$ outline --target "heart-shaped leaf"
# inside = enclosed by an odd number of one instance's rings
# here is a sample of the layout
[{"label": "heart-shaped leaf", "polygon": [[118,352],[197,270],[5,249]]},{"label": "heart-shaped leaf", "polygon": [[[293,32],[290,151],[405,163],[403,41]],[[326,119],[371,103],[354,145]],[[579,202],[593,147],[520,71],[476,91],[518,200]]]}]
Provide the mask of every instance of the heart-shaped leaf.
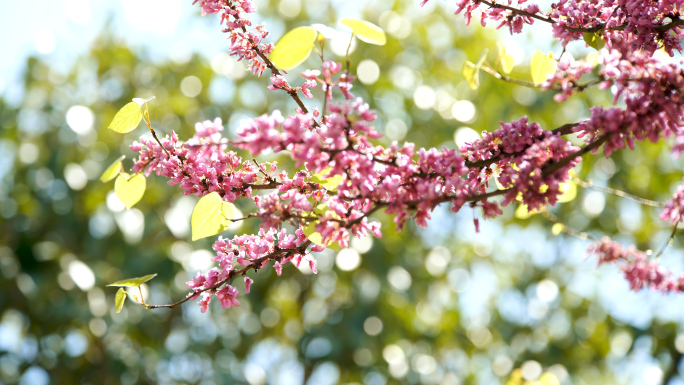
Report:
[{"label": "heart-shaped leaf", "polygon": [[231,203],[224,201],[217,192],[213,192],[200,199],[193,210],[191,217],[192,239],[193,241],[218,234],[226,230],[232,222],[230,219],[236,219],[242,215],[238,209]]},{"label": "heart-shaped leaf", "polygon": [[591,47],[597,50],[597,51],[601,49],[605,46],[605,41],[602,35],[597,33],[585,32],[583,34],[583,40]]},{"label": "heart-shaped leaf", "polygon": [[312,49],[317,33],[315,29],[311,27],[306,26],[296,28],[285,34],[275,45],[275,47],[269,56],[269,60],[277,67],[287,71],[299,65],[307,59]]},{"label": "heart-shaped leaf", "polygon": [[157,276],[157,274],[152,274],[141,277],[132,278],[121,280],[111,284],[108,284],[107,287],[137,287],[150,280]]},{"label": "heart-shaped leaf", "polygon": [[122,288],[121,288],[117,291],[115,299],[116,313],[119,313],[123,307],[126,297],[126,291]]},{"label": "heart-shaped leaf", "polygon": [[119,110],[114,117],[108,128],[119,133],[126,133],[135,129],[142,118],[142,112],[140,109],[140,104],[134,102],[130,102]]},{"label": "heart-shaped leaf", "polygon": [[108,182],[112,180],[120,173],[121,167],[121,162],[125,159],[126,155],[122,155],[107,168],[100,178],[100,181],[104,183]]},{"label": "heart-shaped leaf", "polygon": [[339,22],[351,30],[353,34],[357,36],[361,40],[367,43],[377,45],[386,45],[386,36],[383,29],[374,24],[364,20],[348,19],[343,19]]},{"label": "heart-shaped leaf", "polygon": [[546,81],[551,74],[555,73],[557,67],[556,62],[551,52],[547,55],[540,51],[536,51],[532,59],[530,67],[532,79],[535,84],[540,84]]},{"label": "heart-shaped leaf", "polygon": [[115,187],[114,189],[117,196],[130,210],[143,196],[146,189],[146,178],[141,174],[136,174],[132,176],[122,172],[115,181]]}]

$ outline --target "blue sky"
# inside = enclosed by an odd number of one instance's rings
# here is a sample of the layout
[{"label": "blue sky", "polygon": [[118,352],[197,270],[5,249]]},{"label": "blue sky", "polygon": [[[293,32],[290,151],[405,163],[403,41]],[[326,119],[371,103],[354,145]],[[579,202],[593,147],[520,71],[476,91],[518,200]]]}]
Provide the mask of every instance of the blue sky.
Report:
[{"label": "blue sky", "polygon": [[3,53],[0,57],[0,94],[11,95],[21,76],[26,57],[36,55],[49,59],[57,68],[68,69],[74,59],[87,50],[105,25],[110,21],[113,34],[135,47],[144,47],[153,59],[163,60],[176,55],[186,55],[194,51],[210,55],[219,51],[226,43],[215,18],[198,18],[199,10],[190,0],[127,0],[105,1],[81,0],[33,0],[30,5],[36,12],[28,12],[26,4],[14,1],[0,2],[0,36],[4,36],[2,44]]}]

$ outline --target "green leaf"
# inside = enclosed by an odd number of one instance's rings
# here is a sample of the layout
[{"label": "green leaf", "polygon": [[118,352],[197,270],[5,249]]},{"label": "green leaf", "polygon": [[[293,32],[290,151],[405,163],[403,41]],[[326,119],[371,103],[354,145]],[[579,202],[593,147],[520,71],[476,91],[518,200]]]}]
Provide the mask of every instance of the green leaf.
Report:
[{"label": "green leaf", "polygon": [[144,194],[146,189],[146,178],[141,174],[135,174],[132,176],[126,173],[122,173],[116,178],[114,190],[117,196],[126,206],[129,210],[131,208],[140,201]]},{"label": "green leaf", "polygon": [[382,28],[381,28],[376,25],[364,20],[350,19],[346,18],[341,20],[339,22],[349,28],[355,36],[356,36],[361,40],[367,43],[381,46],[386,44],[386,35]]},{"label": "green leaf", "polygon": [[119,110],[114,117],[108,128],[119,133],[126,133],[135,129],[142,118],[142,112],[140,109],[140,104],[134,102],[130,102]]},{"label": "green leaf", "polygon": [[531,67],[531,73],[532,79],[535,84],[540,84],[547,80],[549,76],[556,72],[556,61],[553,57],[553,55],[550,51],[547,55],[540,51],[536,51],[532,59],[530,69]]},{"label": "green leaf", "polygon": [[121,280],[111,284],[108,284],[107,287],[137,287],[150,280],[157,276],[157,274],[152,274],[141,277],[132,278]]},{"label": "green leaf", "polygon": [[583,38],[586,43],[591,47],[597,50],[597,51],[601,49],[605,46],[605,41],[602,35],[597,33],[585,32],[583,34]]},{"label": "green leaf", "polygon": [[311,180],[313,183],[317,183],[324,187],[330,191],[335,190],[342,182],[345,176],[341,175],[336,175],[329,177],[324,176],[328,175],[333,168],[326,168],[312,177]]},{"label": "green leaf", "polygon": [[126,291],[122,288],[121,288],[117,291],[115,299],[116,313],[119,313],[123,307],[126,297]]},{"label": "green leaf", "polygon": [[239,210],[231,203],[225,202],[217,192],[213,192],[200,199],[193,210],[191,217],[192,239],[193,241],[218,234],[226,230],[232,222],[230,219],[235,219],[242,216]]},{"label": "green leaf", "polygon": [[317,33],[315,29],[311,27],[306,26],[296,28],[287,33],[276,43],[275,47],[269,56],[270,61],[277,67],[287,71],[292,69],[306,60],[311,52]]},{"label": "green leaf", "polygon": [[104,183],[108,182],[114,179],[119,173],[121,169],[121,162],[125,159],[126,155],[122,155],[106,169],[104,173],[100,176],[100,181]]}]

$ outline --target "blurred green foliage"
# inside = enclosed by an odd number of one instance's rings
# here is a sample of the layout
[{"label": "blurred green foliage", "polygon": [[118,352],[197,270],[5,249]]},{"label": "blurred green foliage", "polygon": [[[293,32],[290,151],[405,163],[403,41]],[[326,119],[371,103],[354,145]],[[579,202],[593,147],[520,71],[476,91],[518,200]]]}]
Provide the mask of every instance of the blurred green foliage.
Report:
[{"label": "blurred green foliage", "polygon": [[[525,221],[513,217],[514,207],[508,207],[502,219],[483,223],[480,235],[474,232],[472,210],[453,215],[446,208],[436,210],[427,230],[410,226],[399,233],[389,217],[379,214],[385,236],[379,240],[355,240],[345,254],[361,254],[361,266],[348,272],[336,266],[337,252],[321,252],[316,277],[289,265],[279,278],[268,268],[256,274],[251,294],[245,296],[241,285],[240,307],[228,310],[213,307],[204,315],[193,302],[174,310],[148,311],[130,301],[118,315],[114,308],[115,289],[104,286],[125,277],[160,274],[146,286],[148,303],[168,303],[186,295],[185,282],[199,269],[210,268],[212,238],[191,242],[189,220],[195,197],[183,197],[162,178],[150,177],[143,201],[127,211],[112,197],[113,184],[97,180],[106,167],[123,153],[127,169],[133,154],[126,146],[144,133],[144,127],[123,136],[105,129],[118,109],[134,97],[157,96],[150,104],[152,123],[162,136],[175,129],[181,139],[191,136],[196,122],[221,116],[231,137],[241,119],[279,109],[291,114],[295,105],[280,93],[266,90],[267,80],[253,78],[226,54],[158,62],[122,45],[105,31],[87,56],[78,59],[69,73],[60,73],[47,62],[32,57],[26,64],[24,99],[17,106],[0,99],[0,291],[0,383],[118,384],[155,383],[196,384],[229,383],[272,384],[482,384],[505,383],[514,368],[549,370],[564,384],[658,383],[657,376],[674,374],[683,349],[681,298],[648,293],[630,293],[616,268],[600,268],[582,258],[588,242],[550,235],[551,224],[538,214]],[[497,36],[490,30],[465,26],[449,7],[430,3],[426,11],[407,1],[382,8],[373,1],[363,17],[388,31],[386,47],[358,44],[351,56],[353,71],[363,72],[353,91],[379,110],[377,125],[386,135],[379,143],[408,140],[420,146],[455,147],[454,136],[464,125],[478,132],[526,115],[548,129],[589,116],[589,106],[611,104],[611,94],[593,89],[562,104],[553,103],[551,94],[498,81],[483,73],[478,91],[471,91],[461,73],[464,60],[476,60],[485,47],[490,50],[489,62],[494,64]],[[608,234],[644,249],[659,248],[671,230],[657,221],[657,210],[590,190],[581,190],[576,200],[552,209],[568,226],[597,235]],[[661,144],[643,144],[633,151],[622,151],[609,160],[597,154],[585,157],[578,176],[652,199],[665,200],[681,177],[681,162],[675,162]],[[316,21],[336,26],[331,6],[321,1],[292,15],[282,3],[260,4],[259,17],[272,21],[287,16],[284,31]],[[665,264],[681,269],[679,240],[662,258]],[[228,229],[228,234],[256,231],[255,222]],[[289,168],[287,156],[270,154],[262,157]],[[524,63],[513,70],[511,77],[530,79]],[[315,54],[300,68],[317,67]]]}]

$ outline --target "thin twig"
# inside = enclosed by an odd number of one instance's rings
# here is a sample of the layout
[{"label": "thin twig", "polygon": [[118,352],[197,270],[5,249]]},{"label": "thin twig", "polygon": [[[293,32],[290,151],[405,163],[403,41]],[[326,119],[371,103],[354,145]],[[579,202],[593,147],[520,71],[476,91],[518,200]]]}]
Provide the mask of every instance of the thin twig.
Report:
[{"label": "thin twig", "polygon": [[574,176],[573,182],[584,188],[592,189],[600,191],[614,195],[619,197],[626,198],[633,200],[641,204],[654,207],[658,207],[660,208],[665,207],[665,204],[660,202],[650,200],[638,197],[620,190],[614,189],[607,187],[594,185],[591,180],[586,181],[586,182]]},{"label": "thin twig", "polygon": [[668,246],[674,239],[678,225],[680,222],[680,220],[678,220],[673,227],[673,229],[667,241],[653,257],[655,259],[657,259],[665,250]]},{"label": "thin twig", "polygon": [[502,75],[502,74],[495,70],[487,63],[481,67],[480,67],[483,71],[491,75],[500,80],[532,88],[541,88],[541,85],[538,85],[532,82],[512,78],[506,75]]}]

